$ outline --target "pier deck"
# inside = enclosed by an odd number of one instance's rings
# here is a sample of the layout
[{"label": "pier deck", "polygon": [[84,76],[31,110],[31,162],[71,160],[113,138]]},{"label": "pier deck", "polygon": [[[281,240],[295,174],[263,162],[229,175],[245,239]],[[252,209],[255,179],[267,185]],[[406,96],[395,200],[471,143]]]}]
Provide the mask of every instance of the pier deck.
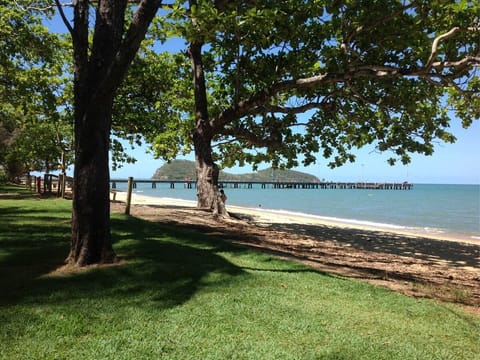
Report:
[{"label": "pier deck", "polygon": [[[330,182],[298,182],[260,181],[219,181],[219,188],[248,189],[253,189],[255,185],[263,189],[357,189],[380,190],[412,190],[413,184],[406,182]],[[137,188],[137,184],[150,183],[153,190],[160,184],[168,184],[171,189],[175,189],[175,185],[190,189],[196,188],[196,180],[168,180],[146,179],[133,179],[133,188]],[[110,179],[111,189],[116,189],[117,184],[122,183],[127,183],[129,179]]]}]

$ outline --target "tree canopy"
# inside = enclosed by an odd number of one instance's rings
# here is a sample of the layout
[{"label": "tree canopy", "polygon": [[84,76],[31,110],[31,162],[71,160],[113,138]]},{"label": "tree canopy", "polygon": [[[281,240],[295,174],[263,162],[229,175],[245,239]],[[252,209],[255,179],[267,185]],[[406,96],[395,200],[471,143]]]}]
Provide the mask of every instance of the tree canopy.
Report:
[{"label": "tree canopy", "polygon": [[121,87],[118,89],[113,108],[112,133],[114,137],[112,144],[113,167],[121,166],[121,163],[136,160],[128,157],[128,151],[118,139],[127,140],[133,147],[144,143],[155,144],[156,148],[164,150],[164,156],[170,160],[183,150],[179,145],[183,143],[182,135],[188,134],[192,127],[183,115],[191,111],[193,98],[190,88],[191,84],[184,79],[189,79],[189,75],[184,66],[179,66],[178,63],[184,63],[183,54],[157,53],[151,47],[153,41],[146,41],[134,60]]},{"label": "tree canopy", "polygon": [[12,178],[33,170],[49,170],[59,164],[63,146],[71,141],[71,125],[62,115],[58,107],[62,105],[61,95],[65,85],[63,71],[65,56],[65,48],[60,37],[51,33],[42,23],[43,18],[52,14],[51,10],[33,7],[22,7],[20,3],[13,4],[9,1],[0,1],[1,17],[0,24],[0,163],[8,177]]},{"label": "tree canopy", "polygon": [[[415,152],[431,155],[437,141],[453,142],[456,138],[449,131],[452,115],[460,118],[466,128],[480,116],[480,83],[478,73],[480,61],[479,3],[471,1],[381,1],[190,1],[189,6],[179,0],[169,16],[177,22],[173,31],[188,42],[201,44],[208,110],[208,126],[215,135],[212,139],[216,155],[226,167],[235,164],[270,162],[276,167],[292,167],[298,165],[299,158],[306,165],[313,163],[317,154],[330,159],[330,166],[338,166],[355,159],[355,149],[370,144],[380,151],[392,151],[390,163],[410,161],[410,154]],[[164,147],[157,141],[154,146],[159,156],[172,157],[171,148]],[[182,142],[187,149],[191,147],[191,135],[186,133]]]}]

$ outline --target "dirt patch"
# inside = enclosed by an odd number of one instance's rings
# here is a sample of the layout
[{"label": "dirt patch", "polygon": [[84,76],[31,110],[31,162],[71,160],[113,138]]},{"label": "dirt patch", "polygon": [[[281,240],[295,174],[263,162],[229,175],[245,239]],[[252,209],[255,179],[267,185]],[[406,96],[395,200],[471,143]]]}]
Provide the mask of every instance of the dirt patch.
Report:
[{"label": "dirt patch", "polygon": [[[171,206],[136,205],[131,207],[131,215],[145,220],[195,229],[211,236],[254,248],[281,257],[299,261],[321,271],[357,279],[386,287],[409,296],[430,298],[464,305],[470,311],[480,316],[480,245],[411,236],[400,235],[393,233],[323,225],[312,225],[285,223],[258,223],[254,217],[234,213],[232,219],[219,221],[213,218],[212,213],[189,207]],[[112,203],[112,211],[124,212],[124,203]]]},{"label": "dirt patch", "polygon": [[73,264],[65,264],[48,273],[48,277],[61,277],[65,276],[72,275],[88,271],[93,269],[115,267],[125,265],[127,262],[127,260],[122,258],[117,258],[116,260],[110,263],[99,263],[80,267]]}]

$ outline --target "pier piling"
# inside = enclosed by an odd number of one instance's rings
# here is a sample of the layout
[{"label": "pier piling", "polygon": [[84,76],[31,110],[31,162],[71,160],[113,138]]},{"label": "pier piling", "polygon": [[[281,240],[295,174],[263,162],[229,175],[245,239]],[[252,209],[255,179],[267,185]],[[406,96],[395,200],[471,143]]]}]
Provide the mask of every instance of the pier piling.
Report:
[{"label": "pier piling", "polygon": [[[253,189],[255,185],[259,185],[260,189],[322,189],[327,190],[332,189],[353,190],[351,189],[368,190],[409,190],[413,189],[413,184],[406,182],[292,182],[270,181],[219,181],[219,188],[248,189]],[[132,186],[134,190],[139,183],[150,183],[153,190],[156,189],[158,185],[163,183],[168,184],[170,189],[175,189],[175,184],[183,184],[184,188],[191,189],[196,188],[196,180],[164,180],[152,179],[146,180],[132,178]],[[127,183],[128,179],[110,179],[111,189],[116,189],[118,183]]]}]

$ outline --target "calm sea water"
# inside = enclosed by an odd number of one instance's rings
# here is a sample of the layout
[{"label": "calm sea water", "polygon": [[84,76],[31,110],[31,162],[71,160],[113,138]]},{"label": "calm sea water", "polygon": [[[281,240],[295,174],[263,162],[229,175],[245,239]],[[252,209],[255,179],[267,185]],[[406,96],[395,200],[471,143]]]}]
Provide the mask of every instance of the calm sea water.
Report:
[{"label": "calm sea water", "polygon": [[[419,228],[425,231],[460,233],[480,240],[480,185],[437,185],[415,184],[412,190],[371,190],[349,189],[263,189],[259,187],[251,189],[241,189],[225,188],[228,197],[227,205],[235,205],[253,208],[273,209],[364,223],[370,223],[386,226],[409,228]],[[177,198],[189,200],[196,200],[196,189],[186,189],[178,183],[175,189],[169,189],[169,184],[157,185],[157,189],[151,189],[151,184],[138,184],[136,192],[146,196]],[[123,188],[117,184],[118,190]]]}]

